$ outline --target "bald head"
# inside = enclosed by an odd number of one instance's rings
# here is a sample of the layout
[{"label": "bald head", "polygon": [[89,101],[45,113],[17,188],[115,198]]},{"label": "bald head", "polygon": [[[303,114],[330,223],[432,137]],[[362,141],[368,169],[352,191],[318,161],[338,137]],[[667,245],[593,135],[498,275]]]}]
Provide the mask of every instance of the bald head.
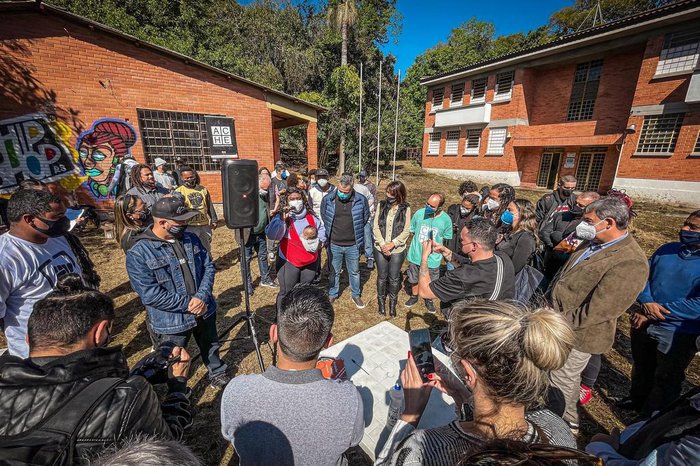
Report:
[{"label": "bald head", "polygon": [[587,191],[579,194],[576,198],[576,203],[579,207],[583,208],[587,207],[591,203],[600,199],[600,195],[597,192]]},{"label": "bald head", "polygon": [[427,203],[436,211],[437,211],[443,206],[445,199],[444,195],[440,193],[434,193],[429,196]]}]

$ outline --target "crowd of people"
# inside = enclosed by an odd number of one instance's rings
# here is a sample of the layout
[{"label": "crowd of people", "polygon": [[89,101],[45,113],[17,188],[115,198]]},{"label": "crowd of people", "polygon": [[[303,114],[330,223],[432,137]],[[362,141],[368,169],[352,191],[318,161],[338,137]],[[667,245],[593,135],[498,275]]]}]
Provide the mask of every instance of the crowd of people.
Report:
[{"label": "crowd of people", "polygon": [[[0,236],[0,315],[8,349],[0,358],[0,446],[0,457],[33,464],[66,464],[84,460],[99,464],[136,464],[181,440],[194,415],[187,385],[190,365],[189,340],[194,337],[212,388],[222,390],[220,431],[234,447],[242,464],[346,464],[345,452],[363,439],[366,407],[353,382],[326,377],[317,366],[318,354],[333,343],[334,304],[340,297],[340,276],[347,271],[351,301],[358,310],[366,307],[360,278],[361,256],[367,269],[376,269],[377,313],[396,318],[405,271],[405,309],[422,302],[428,314],[440,314],[449,324],[439,340],[450,359],[450,368],[439,363],[425,384],[410,352],[400,378],[405,398],[402,413],[378,451],[376,464],[406,465],[499,464],[475,461],[512,461],[528,464],[690,464],[700,462],[700,392],[681,393],[686,370],[698,348],[700,333],[700,210],[691,213],[679,229],[678,241],[662,245],[648,260],[630,232],[633,202],[624,192],[576,192],[577,179],[565,175],[556,189],[533,204],[504,182],[480,188],[472,180],[460,183],[459,202],[445,207],[445,192],[432,192],[420,206],[410,207],[406,185],[391,180],[381,192],[365,173],[343,173],[333,185],[325,168],[292,174],[283,162],[259,171],[258,221],[242,237],[242,257],[250,264],[256,255],[258,282],[248,266],[247,286],[251,294],[260,286],[276,290],[276,318],[268,333],[277,361],[262,374],[230,377],[216,330],[217,304],[212,290],[217,272],[210,251],[218,218],[211,197],[196,170],[180,162],[170,173],[164,160],[157,158],[153,168],[128,159],[118,165],[113,188],[115,237],[124,254],[129,281],[144,307],[153,353],[130,370],[121,347],[111,346],[115,316],[113,300],[99,289],[100,279],[80,239],[71,233],[64,202],[50,185],[26,183],[7,202],[8,231]],[[584,452],[576,449],[580,407],[590,401],[603,355],[615,344],[618,318],[629,310],[633,367],[629,396],[613,400],[619,408],[636,412],[639,420],[624,431],[596,434]],[[443,427],[417,429],[432,390],[440,390],[454,400],[457,420]],[[200,464],[185,446],[179,464]],[[161,401],[151,383],[168,384]],[[325,270],[329,286],[320,285]]]}]

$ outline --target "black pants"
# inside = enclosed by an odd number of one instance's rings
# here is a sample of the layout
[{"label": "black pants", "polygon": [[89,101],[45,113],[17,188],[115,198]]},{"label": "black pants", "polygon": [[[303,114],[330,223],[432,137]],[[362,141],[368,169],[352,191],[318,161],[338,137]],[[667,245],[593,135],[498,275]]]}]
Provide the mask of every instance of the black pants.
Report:
[{"label": "black pants", "polygon": [[319,262],[315,261],[303,267],[299,268],[278,256],[276,261],[277,277],[279,284],[279,290],[276,302],[278,312],[281,307],[282,300],[297,283],[309,283],[313,282],[316,276]]},{"label": "black pants", "polygon": [[401,269],[408,251],[405,249],[400,253],[387,256],[374,248],[374,257],[377,270],[377,288],[378,296],[381,300],[386,297],[387,292],[392,299],[396,298],[400,289],[402,276]]},{"label": "black pants", "polygon": [[697,335],[657,331],[658,326],[641,329],[631,329],[631,345],[633,362],[630,398],[639,409],[642,416],[649,416],[655,411],[662,408],[680,396],[686,369],[692,360],[697,350],[696,345]]},{"label": "black pants", "polygon": [[175,334],[157,334],[159,343],[167,342],[171,342],[177,346],[186,347],[191,336],[194,336],[196,342],[199,348],[202,359],[208,370],[210,378],[225,373],[227,366],[221,360],[219,356],[220,342],[219,344],[216,326],[216,312],[205,319],[197,319],[197,326],[187,331]]}]

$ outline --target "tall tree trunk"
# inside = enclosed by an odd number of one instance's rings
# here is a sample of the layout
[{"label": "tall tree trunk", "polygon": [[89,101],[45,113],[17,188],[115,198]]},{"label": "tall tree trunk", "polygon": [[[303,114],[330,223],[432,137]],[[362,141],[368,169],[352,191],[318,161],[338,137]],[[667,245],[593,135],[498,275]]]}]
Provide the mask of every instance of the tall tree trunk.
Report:
[{"label": "tall tree trunk", "polygon": [[[345,125],[343,124],[341,128],[341,131],[339,143],[339,156],[338,175],[342,174],[345,170]],[[341,28],[342,39],[341,46],[341,66],[347,65],[347,53],[348,31],[348,25],[347,21],[343,21]],[[345,115],[343,115],[344,120]]]}]

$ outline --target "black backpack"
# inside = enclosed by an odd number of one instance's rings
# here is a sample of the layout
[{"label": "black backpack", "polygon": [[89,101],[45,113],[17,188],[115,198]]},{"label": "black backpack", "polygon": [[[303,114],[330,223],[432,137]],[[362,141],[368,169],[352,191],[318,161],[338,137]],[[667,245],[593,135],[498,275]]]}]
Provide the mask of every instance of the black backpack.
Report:
[{"label": "black backpack", "polygon": [[9,436],[0,437],[0,465],[26,465],[59,466],[75,464],[78,460],[76,453],[76,443],[79,430],[85,421],[103,399],[118,384],[124,379],[114,378],[104,378],[92,382],[61,407],[32,428],[20,434]]}]

